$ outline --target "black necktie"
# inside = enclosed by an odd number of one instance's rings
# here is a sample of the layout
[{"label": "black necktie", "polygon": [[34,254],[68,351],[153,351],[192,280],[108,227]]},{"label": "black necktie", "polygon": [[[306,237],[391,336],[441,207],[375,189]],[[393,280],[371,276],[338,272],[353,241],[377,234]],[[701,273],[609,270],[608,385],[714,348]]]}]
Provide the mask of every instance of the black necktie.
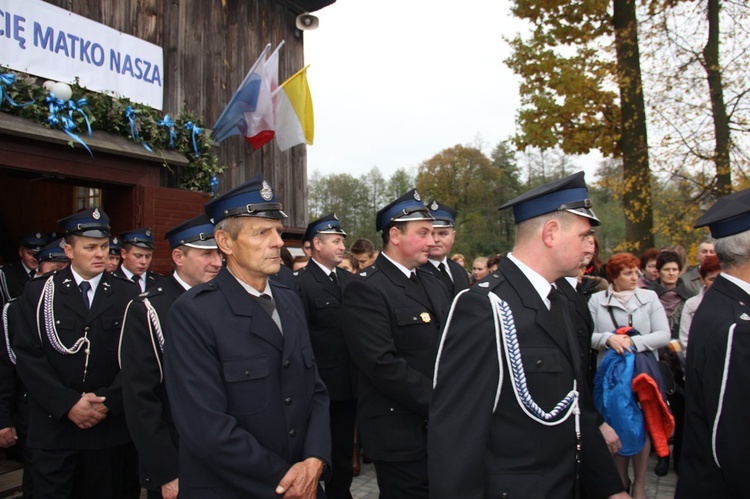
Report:
[{"label": "black necktie", "polygon": [[329,277],[334,284],[338,287],[338,282],[337,278],[336,273],[332,271],[329,275]]},{"label": "black necktie", "polygon": [[29,279],[33,279],[35,277],[36,273],[36,271],[35,270],[31,270],[29,273]]},{"label": "black necktie", "polygon": [[415,283],[419,283],[419,280],[417,275],[416,272],[412,272],[410,275],[410,280]]},{"label": "black necktie", "polygon": [[84,303],[88,311],[89,308],[90,310],[90,302],[88,294],[88,292],[91,288],[91,284],[87,281],[82,281],[79,285],[80,290],[81,290]]},{"label": "black necktie", "polygon": [[452,283],[453,281],[447,271],[445,265],[442,261],[438,266],[438,268],[442,275],[446,278]]},{"label": "black necktie", "polygon": [[141,289],[140,282],[141,277],[142,276],[133,274],[131,278],[132,281],[137,285],[139,289]]}]

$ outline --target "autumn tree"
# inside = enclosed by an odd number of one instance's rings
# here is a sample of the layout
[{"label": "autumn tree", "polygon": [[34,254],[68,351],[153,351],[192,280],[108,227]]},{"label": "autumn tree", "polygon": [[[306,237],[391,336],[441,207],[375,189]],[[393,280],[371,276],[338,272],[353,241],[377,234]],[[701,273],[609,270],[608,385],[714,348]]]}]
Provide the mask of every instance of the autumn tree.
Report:
[{"label": "autumn tree", "polygon": [[750,57],[750,6],[745,2],[714,0],[660,2],[654,0],[647,4],[644,25],[645,78],[652,96],[648,103],[658,136],[653,142],[655,168],[678,182],[686,181],[694,187],[685,191],[687,198],[682,202],[693,202],[705,207],[718,197],[733,192],[733,177],[741,178],[750,165],[748,137],[750,130],[748,98],[750,83],[746,75]]},{"label": "autumn tree", "polygon": [[596,148],[606,157],[622,157],[627,240],[636,248],[653,245],[650,179],[646,133],[646,123],[640,74],[635,0],[594,0],[583,2],[565,2],[557,0],[515,0],[512,9],[514,15],[531,23],[531,34],[527,37],[518,36],[510,41],[514,54],[505,62],[523,79],[520,88],[522,107],[517,116],[518,132],[516,141],[521,150],[532,145],[544,150],[558,146],[566,154],[585,154]]},{"label": "autumn tree", "polygon": [[516,182],[513,161],[505,149],[495,150],[496,165],[476,147],[457,145],[442,151],[419,165],[416,182],[419,191],[427,203],[434,199],[453,207],[459,212],[456,227],[458,234],[454,251],[462,253],[469,257],[492,254],[509,249],[513,241],[507,238],[507,227],[502,227],[497,208],[505,202],[504,196],[516,195],[505,189]]}]

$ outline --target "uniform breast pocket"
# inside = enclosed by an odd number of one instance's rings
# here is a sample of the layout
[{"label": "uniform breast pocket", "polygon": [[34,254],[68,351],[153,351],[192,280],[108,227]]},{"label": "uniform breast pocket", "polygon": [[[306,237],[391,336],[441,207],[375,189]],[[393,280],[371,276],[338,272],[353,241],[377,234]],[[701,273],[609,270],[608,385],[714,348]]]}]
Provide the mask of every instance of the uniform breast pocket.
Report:
[{"label": "uniform breast pocket", "polygon": [[394,310],[397,328],[394,332],[394,337],[398,347],[420,347],[434,343],[434,328],[432,324],[434,320],[433,314],[424,307],[407,307]]},{"label": "uniform breast pocket", "polygon": [[340,308],[340,301],[332,296],[327,296],[323,297],[319,297],[315,299],[315,308],[319,310],[324,309],[336,309]]},{"label": "uniform breast pocket", "polygon": [[268,359],[264,357],[255,357],[257,358],[228,360],[223,362],[223,373],[227,388],[229,411],[235,414],[252,414],[260,412],[267,408],[269,401],[269,372]]},{"label": "uniform breast pocket", "polygon": [[573,373],[569,363],[562,352],[555,348],[537,347],[527,347],[521,347],[523,365],[529,390],[535,401],[545,410],[549,410],[566,395],[573,385]]}]

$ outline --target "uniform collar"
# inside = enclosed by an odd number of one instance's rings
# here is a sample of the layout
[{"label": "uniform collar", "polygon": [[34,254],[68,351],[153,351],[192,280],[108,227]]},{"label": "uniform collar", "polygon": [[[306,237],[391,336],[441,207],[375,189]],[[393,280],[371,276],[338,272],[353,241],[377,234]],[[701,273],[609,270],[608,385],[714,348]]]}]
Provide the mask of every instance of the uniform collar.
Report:
[{"label": "uniform collar", "polygon": [[740,288],[746,293],[750,296],[750,283],[724,272],[721,272],[720,275]]},{"label": "uniform collar", "polygon": [[408,278],[410,278],[413,273],[416,272],[412,269],[409,269],[397,262],[391,258],[384,251],[380,253],[398,269]]},{"label": "uniform collar", "polygon": [[510,252],[506,256],[517,266],[529,281],[536,292],[537,292],[548,309],[550,309],[550,301],[548,296],[552,288],[552,286],[545,278],[530,267],[519,260]]},{"label": "uniform collar", "polygon": [[96,276],[92,278],[87,280],[75,272],[72,265],[69,265],[72,274],[77,286],[80,286],[80,282],[86,281],[90,283],[92,292],[95,293],[98,286],[100,282],[102,277],[102,272]]}]

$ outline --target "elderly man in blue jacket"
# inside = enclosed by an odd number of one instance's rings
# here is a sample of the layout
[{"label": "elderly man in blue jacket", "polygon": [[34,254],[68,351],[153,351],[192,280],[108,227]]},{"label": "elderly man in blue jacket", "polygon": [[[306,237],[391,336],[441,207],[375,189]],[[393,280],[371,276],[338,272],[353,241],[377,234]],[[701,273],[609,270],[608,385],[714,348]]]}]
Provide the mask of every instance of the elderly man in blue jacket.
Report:
[{"label": "elderly man in blue jacket", "polygon": [[228,262],[215,279],[186,291],[174,304],[169,315],[169,339],[165,343],[165,355],[167,388],[180,441],[179,456],[180,498],[234,498],[325,497],[318,481],[330,462],[329,397],[317,370],[302,305],[295,291],[267,277],[279,273],[283,211],[267,181],[259,176],[206,204],[206,212],[215,224],[214,240]]}]

